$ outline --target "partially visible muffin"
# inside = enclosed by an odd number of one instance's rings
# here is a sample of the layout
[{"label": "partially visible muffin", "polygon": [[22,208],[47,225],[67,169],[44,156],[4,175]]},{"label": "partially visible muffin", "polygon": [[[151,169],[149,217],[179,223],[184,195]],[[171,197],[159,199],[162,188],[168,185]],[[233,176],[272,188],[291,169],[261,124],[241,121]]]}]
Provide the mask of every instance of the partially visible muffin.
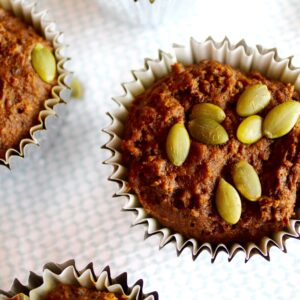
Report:
[{"label": "partially visible muffin", "polygon": [[50,43],[40,35],[30,26],[23,21],[2,8],[0,8],[0,62],[1,66],[0,71],[0,158],[4,160],[6,151],[11,148],[17,149],[21,140],[25,138],[30,138],[30,129],[39,123],[38,118],[40,111],[44,109],[44,102],[51,97],[51,89],[57,82],[56,77],[51,76],[50,81],[41,78],[35,69],[32,62],[32,51],[37,46],[48,49],[52,53],[53,49]]},{"label": "partially visible muffin", "polygon": [[[93,288],[88,288],[72,285],[63,284],[59,284],[55,289],[48,293],[44,299],[47,300],[85,300],[127,300],[128,297],[110,292],[100,291]],[[25,300],[30,298],[23,294],[19,294],[8,300]]]},{"label": "partially visible muffin", "polygon": [[95,273],[92,263],[91,263],[81,270],[76,268],[74,259],[61,264],[56,264],[51,262],[44,265],[42,275],[33,274],[30,272],[27,285],[24,285],[16,278],[9,291],[0,290],[0,300],[19,300],[38,299],[50,300],[53,299],[62,300],[66,299],[87,300],[91,299],[100,300],[143,300],[157,300],[158,296],[157,292],[143,293],[144,280],[140,279],[133,285],[129,286],[127,280],[127,273],[122,273],[112,278],[109,266],[106,266],[97,276]]},{"label": "partially visible muffin", "polygon": [[110,292],[99,291],[95,289],[93,289],[71,285],[60,284],[52,291],[46,296],[45,300],[68,300],[72,299],[83,300],[124,300],[128,299],[126,296],[122,295],[118,295],[114,293]]}]

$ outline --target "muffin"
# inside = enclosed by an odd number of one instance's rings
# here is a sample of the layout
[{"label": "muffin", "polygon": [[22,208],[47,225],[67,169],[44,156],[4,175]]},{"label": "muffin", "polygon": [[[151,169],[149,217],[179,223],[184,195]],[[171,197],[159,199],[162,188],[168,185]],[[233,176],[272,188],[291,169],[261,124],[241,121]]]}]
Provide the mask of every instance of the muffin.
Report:
[{"label": "muffin", "polygon": [[8,1],[4,3],[0,2],[0,27],[1,33],[0,48],[1,78],[0,83],[2,104],[0,111],[0,160],[2,164],[9,165],[10,157],[14,155],[24,156],[24,147],[28,144],[37,144],[38,142],[34,136],[37,131],[45,128],[45,120],[48,116],[56,114],[52,107],[59,103],[64,103],[64,100],[68,100],[69,90],[63,82],[68,73],[64,70],[63,65],[64,59],[56,48],[62,48],[62,44],[58,41],[60,34],[49,27],[49,23],[44,22],[45,15],[37,14],[33,9],[33,5],[23,5],[22,1]]},{"label": "muffin", "polygon": [[[87,300],[91,299],[100,300],[124,300],[129,299],[123,295],[118,295],[111,292],[107,292],[99,291],[95,289],[76,286],[75,285],[59,284],[55,289],[51,291],[45,296],[44,300],[66,300],[70,299]],[[23,294],[17,294],[17,295],[8,299],[13,300],[24,300],[27,296]]]},{"label": "muffin", "polygon": [[47,300],[58,299],[88,299],[111,300],[138,300],[142,299],[149,300],[157,300],[158,296],[156,292],[148,293],[143,293],[143,280],[137,281],[132,287],[128,287],[127,282],[127,274],[123,273],[115,278],[111,277],[109,267],[104,268],[102,272],[97,276],[95,275],[92,264],[81,270],[76,269],[74,261],[69,261],[62,264],[47,263],[44,267],[42,276],[31,273],[29,279],[28,286],[24,286],[15,279],[13,286],[9,292],[0,291],[0,299],[22,300],[31,299],[43,299]]},{"label": "muffin", "polygon": [[73,285],[59,284],[53,291],[49,292],[47,296],[46,295],[45,300],[60,300],[71,299],[86,300],[90,299],[101,300],[124,300],[129,299],[124,295],[118,295],[114,293],[108,292],[99,291],[95,289],[88,288],[75,286]]},{"label": "muffin", "polygon": [[[270,103],[259,113],[264,118],[273,107],[292,99],[300,99],[293,85],[269,79],[256,72],[245,74],[225,64],[210,60],[205,60],[196,64],[185,66],[178,64],[172,65],[172,72],[160,80],[152,87],[133,101],[125,127],[122,147],[124,164],[128,169],[128,179],[130,190],[136,194],[147,213],[154,217],[163,225],[190,238],[194,238],[199,241],[213,243],[256,242],[263,237],[286,227],[290,218],[294,215],[298,186],[300,182],[300,159],[298,155],[300,132],[300,122],[286,135],[279,139],[260,138],[257,142],[250,144],[241,143],[235,134],[243,118],[236,113],[236,105],[240,96],[248,87],[258,84],[264,84],[271,93]],[[222,109],[226,116],[222,123],[229,137],[227,142],[215,145],[196,140],[192,135],[189,153],[185,161],[179,166],[174,165],[168,157],[166,149],[167,136],[172,126],[178,123],[188,125],[189,116],[194,106],[201,103],[211,103]],[[242,215],[236,224],[228,224],[218,213],[215,202],[217,186],[221,177],[233,185],[231,173],[234,164],[243,159],[253,166],[260,179],[263,189],[261,197],[256,201],[242,201]],[[205,134],[209,135],[209,128]]]},{"label": "muffin", "polygon": [[[107,162],[119,167],[111,178],[122,183],[122,188],[116,195],[128,195],[129,201],[126,210],[136,209],[138,213],[136,224],[148,222],[148,234],[163,233],[161,245],[174,241],[179,254],[186,246],[191,246],[194,258],[205,248],[211,252],[213,261],[221,248],[227,252],[230,260],[240,249],[246,253],[246,261],[256,252],[269,259],[269,249],[273,244],[285,251],[285,237],[299,238],[293,218],[298,219],[296,208],[299,201],[300,164],[298,139],[300,135],[299,111],[299,69],[291,68],[289,60],[280,60],[275,50],[265,50],[259,46],[255,49],[249,48],[243,41],[233,46],[227,39],[219,44],[209,39],[202,44],[192,40],[190,47],[175,46],[176,60],[161,51],[159,61],[152,61],[146,65],[147,70],[134,72],[136,82],[124,84],[127,95],[117,98],[122,107],[117,114],[112,114],[113,125],[106,130],[111,136],[116,135],[120,140],[113,137],[106,147],[114,151],[114,156]],[[269,95],[267,103],[259,110],[247,116],[240,112],[239,104],[252,87],[264,88]],[[292,110],[290,121],[294,122],[287,132],[279,136],[269,130],[284,122],[278,121],[284,114],[281,109],[291,104],[296,106]],[[204,116],[195,119],[195,107],[201,104],[211,105],[221,113],[221,121],[211,120]],[[244,132],[245,124],[253,119],[260,121],[259,138],[250,142],[239,132]],[[181,137],[174,146],[167,144],[175,126],[177,135]],[[184,157],[179,163],[171,156],[177,153]],[[124,129],[117,125],[120,121]],[[277,117],[274,122],[274,110]],[[220,137],[224,139],[215,143]],[[229,204],[231,209],[224,208]]]}]

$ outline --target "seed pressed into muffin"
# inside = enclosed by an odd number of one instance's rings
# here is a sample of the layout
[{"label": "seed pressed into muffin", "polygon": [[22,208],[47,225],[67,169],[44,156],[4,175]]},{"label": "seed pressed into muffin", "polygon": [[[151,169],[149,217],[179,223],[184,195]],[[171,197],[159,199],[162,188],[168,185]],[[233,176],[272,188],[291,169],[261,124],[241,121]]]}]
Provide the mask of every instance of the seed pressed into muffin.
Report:
[{"label": "seed pressed into muffin", "polygon": [[[18,148],[20,141],[25,138],[30,138],[30,129],[39,123],[38,116],[40,111],[44,109],[44,102],[51,97],[51,89],[56,83],[56,77],[51,77],[49,82],[43,80],[33,66],[32,57],[32,52],[37,46],[41,49],[46,48],[54,60],[53,49],[50,43],[44,38],[37,33],[34,29],[19,18],[15,17],[11,13],[0,8],[0,65],[1,63],[0,73],[0,158],[4,160],[6,151],[11,148]],[[42,64],[46,62],[39,56],[37,60],[41,67],[44,68]],[[55,72],[56,65],[52,67],[52,73]]]}]

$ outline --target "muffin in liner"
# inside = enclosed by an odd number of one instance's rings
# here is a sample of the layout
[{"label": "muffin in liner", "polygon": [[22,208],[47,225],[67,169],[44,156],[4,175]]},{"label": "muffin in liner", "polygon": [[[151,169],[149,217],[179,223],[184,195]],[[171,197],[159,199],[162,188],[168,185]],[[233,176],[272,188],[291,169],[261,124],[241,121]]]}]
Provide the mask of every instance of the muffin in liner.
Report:
[{"label": "muffin in liner", "polygon": [[286,252],[285,240],[290,237],[299,239],[298,227],[300,222],[300,210],[295,208],[296,218],[290,220],[286,229],[264,237],[257,243],[250,242],[246,244],[223,244],[213,245],[209,242],[200,242],[192,238],[190,239],[159,224],[157,220],[146,213],[135,194],[130,193],[126,175],[126,169],[122,164],[121,145],[123,129],[125,125],[130,106],[135,97],[141,94],[157,80],[170,72],[172,63],[179,62],[185,65],[196,63],[206,59],[215,60],[246,72],[255,70],[270,78],[294,84],[297,91],[300,91],[300,68],[295,68],[292,64],[292,57],[280,58],[276,49],[266,49],[259,45],[254,48],[249,47],[243,39],[235,45],[226,38],[220,42],[215,41],[210,37],[203,42],[199,42],[192,38],[187,46],[173,45],[175,56],[159,51],[159,59],[146,59],[144,69],[132,71],[134,81],[122,84],[125,91],[124,95],[113,99],[118,105],[118,109],[108,114],[112,120],[111,125],[104,130],[111,138],[103,147],[111,151],[113,155],[103,163],[113,166],[114,170],[109,180],[119,183],[120,189],[114,196],[126,196],[128,201],[123,210],[136,212],[136,217],[132,225],[146,224],[146,237],[156,234],[161,234],[160,248],[171,242],[175,245],[178,256],[187,247],[191,249],[193,259],[196,259],[203,250],[207,250],[211,255],[212,262],[216,259],[218,252],[225,251],[228,255],[229,262],[234,257],[236,253],[241,251],[245,253],[245,261],[246,263],[256,252],[266,259],[270,260],[270,249],[273,245]]},{"label": "muffin in liner", "polygon": [[[112,12],[119,18],[134,25],[151,26],[157,26],[169,20],[181,18],[181,14],[189,9],[190,5],[185,2],[187,1],[175,0],[114,0],[109,2],[109,5],[113,7]],[[103,2],[102,5],[106,5]]]},{"label": "muffin in liner", "polygon": [[23,285],[16,278],[14,281],[10,290],[11,291],[6,291],[0,290],[0,300],[11,298],[18,294],[23,294],[28,296],[33,300],[43,299],[49,292],[55,289],[58,284],[62,284],[73,285],[88,288],[93,288],[100,291],[105,291],[127,296],[129,300],[158,300],[159,298],[157,292],[145,293],[143,291],[143,280],[141,279],[131,286],[128,286],[127,279],[127,273],[123,273],[114,278],[111,275],[109,266],[106,266],[99,275],[96,275],[94,269],[93,264],[91,263],[81,270],[77,270],[74,259],[61,264],[49,263],[44,266],[42,275],[38,275],[32,272],[30,272],[27,286]]},{"label": "muffin in liner", "polygon": [[59,32],[54,23],[48,20],[46,11],[37,12],[34,3],[22,0],[0,0],[0,6],[7,10],[11,11],[14,15],[20,18],[35,29],[42,36],[52,44],[57,65],[57,84],[52,89],[50,99],[45,99],[44,105],[44,109],[39,112],[37,124],[30,128],[29,135],[30,137],[22,139],[19,143],[18,147],[8,149],[5,154],[5,158],[0,160],[0,171],[3,172],[12,166],[15,167],[20,163],[24,155],[29,156],[30,154],[42,140],[51,135],[54,130],[54,127],[59,126],[61,118],[65,111],[65,106],[70,98],[70,90],[67,83],[71,78],[70,72],[65,69],[65,63],[70,59],[65,56],[65,46],[63,42],[63,34]]}]

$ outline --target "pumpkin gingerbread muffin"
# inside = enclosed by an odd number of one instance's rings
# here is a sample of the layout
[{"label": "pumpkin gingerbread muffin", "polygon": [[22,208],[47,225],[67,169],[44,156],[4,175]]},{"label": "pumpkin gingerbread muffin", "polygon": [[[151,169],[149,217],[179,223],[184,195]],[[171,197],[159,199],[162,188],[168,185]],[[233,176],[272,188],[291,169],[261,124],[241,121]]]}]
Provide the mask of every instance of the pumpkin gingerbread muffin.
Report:
[{"label": "pumpkin gingerbread muffin", "polygon": [[300,124],[298,120],[300,113],[299,95],[293,85],[270,79],[257,72],[244,73],[225,64],[209,60],[204,60],[197,64],[185,66],[175,63],[171,73],[162,78],[133,101],[126,124],[122,144],[123,163],[128,169],[129,192],[135,193],[146,211],[163,225],[189,238],[194,238],[199,241],[212,243],[257,242],[263,237],[285,228],[293,216],[296,203],[299,199],[300,173],[300,158],[299,154]]}]

